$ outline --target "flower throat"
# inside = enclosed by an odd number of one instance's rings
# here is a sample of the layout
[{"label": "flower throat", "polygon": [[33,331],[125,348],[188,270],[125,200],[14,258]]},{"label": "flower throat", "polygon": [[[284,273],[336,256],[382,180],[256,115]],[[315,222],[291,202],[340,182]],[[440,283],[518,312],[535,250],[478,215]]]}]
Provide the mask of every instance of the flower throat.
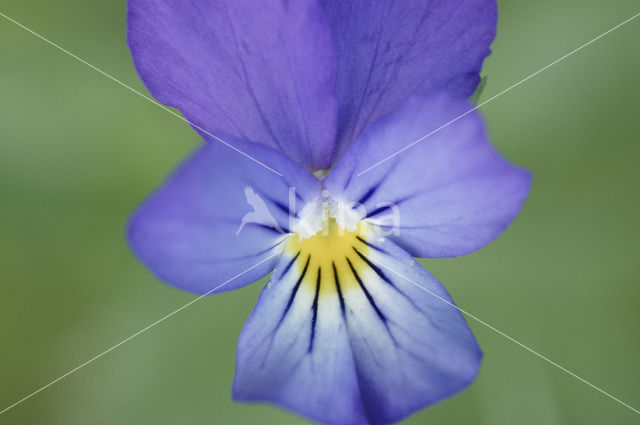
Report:
[{"label": "flower throat", "polygon": [[321,230],[309,237],[302,237],[296,234],[290,235],[286,250],[292,256],[299,275],[297,285],[316,293],[316,297],[338,294],[342,303],[342,294],[353,289],[362,289],[362,277],[367,268],[376,268],[367,258],[371,245],[367,241],[367,237],[371,232],[366,223],[360,222],[353,231],[347,230],[339,226],[334,218],[326,216]]}]

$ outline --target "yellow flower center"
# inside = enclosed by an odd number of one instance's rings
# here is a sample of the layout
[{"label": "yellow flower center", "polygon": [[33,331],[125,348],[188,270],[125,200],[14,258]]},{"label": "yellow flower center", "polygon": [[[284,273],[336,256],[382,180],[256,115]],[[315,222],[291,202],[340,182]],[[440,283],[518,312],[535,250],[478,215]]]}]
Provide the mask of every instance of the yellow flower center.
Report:
[{"label": "yellow flower center", "polygon": [[286,250],[291,256],[296,256],[296,264],[301,281],[300,285],[311,291],[318,293],[320,297],[327,295],[342,294],[353,289],[361,289],[358,281],[367,267],[366,258],[371,248],[367,242],[367,237],[371,232],[369,225],[363,222],[358,223],[352,232],[339,226],[334,218],[327,217],[321,230],[307,238],[294,234],[289,237]]}]

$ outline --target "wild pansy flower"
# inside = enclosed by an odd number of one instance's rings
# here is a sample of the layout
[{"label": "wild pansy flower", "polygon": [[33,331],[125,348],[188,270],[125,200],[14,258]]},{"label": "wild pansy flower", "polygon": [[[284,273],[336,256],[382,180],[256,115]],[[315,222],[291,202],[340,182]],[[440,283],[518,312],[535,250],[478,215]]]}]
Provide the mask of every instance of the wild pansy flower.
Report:
[{"label": "wild pansy flower", "polygon": [[[162,103],[178,108],[207,142],[137,211],[130,224],[129,239],[135,255],[161,279],[184,290],[199,294],[237,289],[273,272],[239,337],[233,395],[236,400],[272,402],[327,424],[382,424],[396,421],[467,387],[476,375],[482,353],[465,321],[443,286],[412,257],[451,257],[467,254],[491,242],[516,216],[529,191],[529,173],[510,165],[490,146],[481,117],[474,112],[444,126],[470,109],[466,100],[478,84],[480,68],[495,34],[496,10],[495,0],[350,1],[346,0],[129,0],[128,39],[138,73],[152,94]],[[364,173],[368,168],[431,132],[431,136]],[[216,135],[269,169],[213,139]]]}]

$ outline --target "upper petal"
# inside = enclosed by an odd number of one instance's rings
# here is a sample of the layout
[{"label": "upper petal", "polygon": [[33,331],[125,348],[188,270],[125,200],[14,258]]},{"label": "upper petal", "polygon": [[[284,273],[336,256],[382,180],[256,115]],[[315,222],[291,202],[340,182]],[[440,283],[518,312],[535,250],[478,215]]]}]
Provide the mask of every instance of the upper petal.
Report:
[{"label": "upper petal", "polygon": [[475,378],[482,355],[471,332],[444,288],[405,252],[390,241],[353,237],[352,243],[328,254],[301,249],[286,251],[243,329],[238,344],[237,364],[233,393],[235,399],[249,401],[269,401],[286,407],[317,421],[339,425],[384,424],[395,422],[466,387]]},{"label": "upper petal", "polygon": [[259,145],[233,140],[236,145],[266,165],[281,172],[282,177],[221,144],[206,144],[189,159],[136,211],[129,225],[128,238],[132,249],[138,258],[161,279],[184,290],[196,293],[206,293],[224,283],[219,291],[230,290],[255,281],[272,270],[283,247],[282,243],[289,226],[289,207],[292,215],[297,215],[304,204],[315,198],[319,189],[317,180],[303,168],[277,151]]},{"label": "upper petal", "polygon": [[[452,99],[449,95],[440,95],[425,99],[420,97],[412,98],[399,109],[379,120],[357,140],[323,182],[332,196],[347,202],[358,202],[363,204],[367,221],[380,224],[390,232],[389,236],[413,255],[419,257],[442,257],[463,255],[482,247],[499,235],[517,215],[528,194],[530,183],[530,173],[508,163],[490,146],[481,116],[475,112],[467,113],[472,107],[466,102]],[[430,135],[402,152],[397,152],[428,134]],[[380,164],[358,176],[362,172],[379,163]]]},{"label": "upper petal", "polygon": [[484,58],[490,54],[489,44],[494,40],[497,18],[496,0],[425,0],[387,1],[323,0],[324,5],[334,38],[337,62],[336,89],[339,105],[338,138],[338,152],[340,153],[377,119],[394,109],[411,94],[429,95],[441,89],[466,98],[472,94],[479,81],[479,74]]},{"label": "upper petal", "polygon": [[[226,134],[277,148],[310,169],[327,168],[331,161],[334,147],[337,109],[333,86],[335,66],[329,31],[324,14],[316,0],[302,0],[289,2],[282,0],[253,1],[249,0],[129,0],[128,19],[128,41],[138,73],[152,94],[162,103],[178,108],[188,120],[205,131],[215,135]],[[204,138],[212,138],[201,131]]]}]

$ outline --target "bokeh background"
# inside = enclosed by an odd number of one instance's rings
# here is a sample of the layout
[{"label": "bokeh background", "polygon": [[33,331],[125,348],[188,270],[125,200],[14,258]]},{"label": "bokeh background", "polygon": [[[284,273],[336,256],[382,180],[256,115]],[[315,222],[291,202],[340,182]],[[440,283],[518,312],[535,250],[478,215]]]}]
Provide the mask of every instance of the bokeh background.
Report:
[{"label": "bokeh background", "polygon": [[[0,410],[194,298],[155,280],[130,254],[122,233],[131,210],[201,141],[186,124],[0,17]],[[450,290],[458,305],[638,409],[640,405],[640,198],[640,17],[482,108],[495,143],[507,157],[533,171],[533,190],[520,216],[503,236],[486,248],[467,257],[423,262]],[[0,424],[98,425],[129,424],[304,424],[303,420],[272,406],[235,404],[230,397],[237,336],[260,291],[263,281],[241,290],[204,299],[0,416]],[[411,417],[405,424],[638,424],[638,415],[473,320],[469,321],[486,355],[478,380],[465,392]],[[483,70],[488,80],[482,101],[640,11],[638,0],[499,0],[500,22],[492,53]],[[125,1],[1,0],[1,11],[142,92],[125,43]]]}]

